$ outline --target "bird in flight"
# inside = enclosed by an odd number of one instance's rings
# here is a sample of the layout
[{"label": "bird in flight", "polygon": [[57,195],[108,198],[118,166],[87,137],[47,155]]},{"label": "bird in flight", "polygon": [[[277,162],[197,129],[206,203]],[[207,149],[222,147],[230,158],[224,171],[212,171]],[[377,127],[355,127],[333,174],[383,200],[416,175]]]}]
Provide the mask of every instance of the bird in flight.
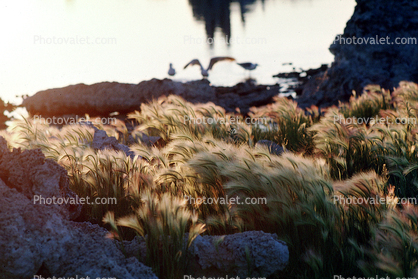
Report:
[{"label": "bird in flight", "polygon": [[174,76],[176,73],[175,69],[173,67],[171,62],[169,65],[168,75],[170,76]]},{"label": "bird in flight", "polygon": [[185,69],[190,65],[196,65],[200,66],[202,76],[206,78],[209,74],[208,71],[211,70],[215,63],[219,62],[220,61],[235,61],[235,59],[231,57],[215,57],[211,59],[209,65],[207,69],[204,69],[202,65],[198,59],[195,59],[189,62],[184,68]]}]

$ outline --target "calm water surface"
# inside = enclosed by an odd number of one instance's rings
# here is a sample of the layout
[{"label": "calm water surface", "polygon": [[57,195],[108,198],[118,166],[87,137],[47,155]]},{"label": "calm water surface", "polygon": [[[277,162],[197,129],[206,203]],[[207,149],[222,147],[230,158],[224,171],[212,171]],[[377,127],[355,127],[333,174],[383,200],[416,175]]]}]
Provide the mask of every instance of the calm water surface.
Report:
[{"label": "calm water surface", "polygon": [[[261,65],[250,75],[260,83],[271,84],[280,81],[271,76],[283,71],[291,71],[293,67],[309,68],[332,62],[333,58],[328,49],[336,35],[342,33],[347,21],[352,15],[355,5],[354,0],[190,0],[47,0],[1,0],[0,5],[0,28],[2,36],[0,62],[0,99],[20,103],[16,95],[33,94],[40,90],[80,83],[90,84],[103,81],[135,83],[153,78],[167,78],[168,64],[172,62],[177,72],[175,80],[185,81],[201,78],[198,67],[183,68],[192,58],[198,58],[206,68],[212,56],[232,56],[239,62],[253,62]],[[245,79],[249,75],[235,63],[221,62],[214,66],[209,79],[215,85],[232,85]],[[293,62],[293,66],[282,66],[287,62]]]}]

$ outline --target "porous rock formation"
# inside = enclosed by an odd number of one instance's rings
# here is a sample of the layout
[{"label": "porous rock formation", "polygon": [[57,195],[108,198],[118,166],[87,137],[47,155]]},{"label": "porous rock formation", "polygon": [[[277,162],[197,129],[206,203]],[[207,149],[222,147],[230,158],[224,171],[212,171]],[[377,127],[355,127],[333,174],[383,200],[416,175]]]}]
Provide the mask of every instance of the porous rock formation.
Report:
[{"label": "porous rock formation", "polygon": [[154,79],[148,81],[144,81],[138,84],[126,84],[114,82],[104,82],[91,85],[80,84],[72,85],[62,88],[51,89],[39,92],[32,96],[25,99],[22,104],[31,115],[40,115],[46,117],[77,114],[75,115],[82,115],[86,114],[106,116],[113,112],[118,112],[123,114],[139,110],[142,103],[146,103],[165,95],[177,95],[192,103],[203,103],[212,102],[224,108],[228,112],[232,112],[239,108],[242,113],[247,113],[252,106],[260,106],[273,102],[273,97],[279,94],[279,85],[273,86],[255,85],[250,82],[240,83],[233,87],[217,87],[211,86],[208,80],[193,81],[185,83],[177,82],[167,79],[162,80]]},{"label": "porous rock formation", "polygon": [[287,245],[283,242],[277,239],[275,235],[262,232],[263,231],[249,231],[247,232],[223,236],[200,236],[196,238],[191,247],[192,260],[189,272],[197,277],[202,276],[222,277],[226,274],[243,278],[247,276],[256,277],[267,277],[272,275],[276,272],[284,269],[288,263],[289,259],[289,253]]},{"label": "porous rock formation", "polygon": [[[189,257],[190,261],[185,274],[196,278],[205,276],[208,277],[220,278],[225,276],[246,278],[247,276],[256,277],[268,277],[285,268],[289,260],[289,251],[287,245],[283,242],[279,240],[275,234],[271,234],[260,231],[247,231],[249,232],[238,233],[230,235],[218,236],[198,236],[194,241],[189,249]],[[131,241],[124,241],[124,250],[127,255],[132,256],[139,256],[140,262],[145,262],[146,248],[145,241],[137,237]]]},{"label": "porous rock formation", "polygon": [[[40,149],[28,150],[13,149],[13,151],[9,151],[6,140],[0,136],[0,179],[10,187],[16,190],[30,200],[34,199],[35,195],[39,197],[60,197],[66,199],[72,199],[76,198],[76,194],[71,191],[69,187],[69,182],[66,170],[51,159],[46,159]],[[76,219],[79,215],[81,211],[81,206],[73,204],[65,204],[59,205],[50,205],[55,208],[62,216],[72,220]]]},{"label": "porous rock formation", "polygon": [[[338,104],[338,100],[347,102],[354,89],[357,94],[361,94],[365,86],[371,84],[377,84],[384,88],[391,90],[404,80],[418,82],[418,47],[416,43],[418,39],[418,1],[402,0],[390,0],[386,1],[376,0],[356,0],[357,4],[353,15],[347,24],[340,40],[335,40],[329,50],[334,54],[335,59],[331,67],[326,73],[316,77],[305,88],[298,102],[301,107],[307,107],[314,105],[323,107]],[[395,44],[396,38],[415,38],[415,44]],[[385,40],[389,36],[389,43],[373,42],[376,38]],[[357,44],[349,43],[355,36]],[[362,45],[357,38],[362,38]],[[367,38],[368,44],[364,43]]]},{"label": "porous rock formation", "polygon": [[68,181],[66,177],[65,170],[53,161],[46,159],[40,150],[16,150],[10,152],[4,139],[0,136],[0,195],[1,199],[0,208],[0,278],[17,279],[33,278],[35,275],[63,277],[74,276],[95,278],[100,277],[112,277],[128,279],[145,278],[157,279],[150,268],[137,261],[135,257],[125,258],[112,240],[105,238],[107,231],[99,226],[88,223],[77,223],[69,220],[77,216],[78,206],[72,207],[35,203],[34,195],[41,195],[45,198],[72,198],[76,197],[68,188]]},{"label": "porous rock formation", "polygon": [[127,146],[119,143],[117,139],[114,137],[109,137],[106,132],[106,131],[101,130],[94,126],[91,122],[87,121],[83,121],[78,124],[83,125],[90,127],[94,129],[94,134],[92,144],[91,144],[94,149],[99,150],[103,150],[108,149],[112,150],[121,151],[123,152],[132,159],[135,157],[135,153]]}]

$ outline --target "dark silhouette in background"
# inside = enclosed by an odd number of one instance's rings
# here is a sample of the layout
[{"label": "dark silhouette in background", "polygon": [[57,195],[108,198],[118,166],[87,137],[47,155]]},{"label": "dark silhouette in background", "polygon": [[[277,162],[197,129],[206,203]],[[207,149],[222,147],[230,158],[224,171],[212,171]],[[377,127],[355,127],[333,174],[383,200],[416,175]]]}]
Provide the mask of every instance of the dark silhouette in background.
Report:
[{"label": "dark silhouette in background", "polygon": [[[245,14],[250,11],[249,6],[253,5],[257,0],[189,0],[189,4],[192,6],[193,15],[196,20],[203,21],[205,22],[206,32],[208,42],[215,42],[213,40],[216,28],[220,28],[225,38],[225,42],[229,44],[231,36],[230,9],[230,4],[234,2],[238,2],[240,6],[241,19],[243,24],[245,24]],[[264,0],[260,2],[262,2],[264,7]],[[209,44],[212,46],[214,44]]]}]

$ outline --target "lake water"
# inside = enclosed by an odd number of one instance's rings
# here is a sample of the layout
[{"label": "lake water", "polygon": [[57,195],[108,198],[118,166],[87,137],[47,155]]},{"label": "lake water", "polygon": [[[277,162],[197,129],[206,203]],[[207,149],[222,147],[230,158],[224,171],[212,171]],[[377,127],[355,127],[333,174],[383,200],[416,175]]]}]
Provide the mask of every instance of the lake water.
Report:
[{"label": "lake water", "polygon": [[[191,59],[198,58],[206,68],[212,56],[232,56],[239,62],[253,62],[261,65],[250,74],[258,83],[273,84],[279,81],[271,76],[284,71],[291,71],[293,67],[306,69],[319,66],[323,63],[332,63],[333,57],[327,49],[337,34],[341,34],[355,7],[355,0],[152,0],[1,0],[0,5],[0,28],[2,36],[0,62],[0,99],[20,103],[16,95],[32,95],[41,90],[81,83],[90,84],[105,81],[136,83],[153,78],[167,78],[168,64],[172,62],[177,72],[174,80],[187,81],[201,78],[198,66],[182,69]],[[218,62],[210,73],[209,80],[215,85],[233,85],[247,78],[249,74],[235,63]],[[292,61],[293,66],[281,65]]]}]

